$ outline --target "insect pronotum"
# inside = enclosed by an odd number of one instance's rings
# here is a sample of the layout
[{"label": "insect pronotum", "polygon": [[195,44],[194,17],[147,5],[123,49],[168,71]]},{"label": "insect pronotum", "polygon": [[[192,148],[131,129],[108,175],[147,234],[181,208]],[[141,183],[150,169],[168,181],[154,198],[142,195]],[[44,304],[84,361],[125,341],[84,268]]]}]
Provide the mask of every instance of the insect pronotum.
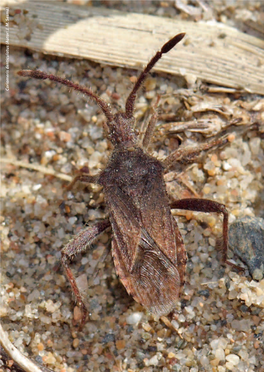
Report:
[{"label": "insect pronotum", "polygon": [[162,46],[161,50],[156,53],[139,76],[133,88],[126,101],[125,110],[113,113],[109,104],[104,101],[89,89],[78,85],[68,80],[36,70],[22,70],[17,73],[22,76],[54,81],[72,88],[77,91],[81,92],[94,100],[106,116],[107,137],[114,147],[106,168],[94,177],[87,172],[81,173],[75,177],[71,185],[78,181],[89,183],[95,183],[103,186],[106,206],[110,218],[98,222],[86,228],[82,231],[62,249],[62,263],[78,303],[83,312],[82,325],[86,321],[87,310],[70,267],[70,263],[78,253],[85,250],[107,229],[111,226],[113,232],[112,243],[112,254],[116,271],[128,293],[138,302],[151,312],[159,316],[167,314],[172,311],[178,299],[184,283],[187,256],[182,237],[175,220],[171,213],[171,209],[181,209],[205,212],[215,212],[223,214],[223,237],[222,241],[223,261],[228,263],[227,258],[228,236],[228,212],[224,205],[211,200],[192,198],[177,200],[170,204],[163,176],[175,162],[186,163],[192,162],[201,151],[226,143],[226,139],[220,138],[200,145],[194,148],[180,148],[172,152],[162,163],[146,152],[158,118],[155,110],[148,124],[143,140],[141,142],[135,131],[134,107],[137,94],[149,72],[164,54],[169,52],[173,47],[181,41],[185,34],[181,33],[175,36]]}]

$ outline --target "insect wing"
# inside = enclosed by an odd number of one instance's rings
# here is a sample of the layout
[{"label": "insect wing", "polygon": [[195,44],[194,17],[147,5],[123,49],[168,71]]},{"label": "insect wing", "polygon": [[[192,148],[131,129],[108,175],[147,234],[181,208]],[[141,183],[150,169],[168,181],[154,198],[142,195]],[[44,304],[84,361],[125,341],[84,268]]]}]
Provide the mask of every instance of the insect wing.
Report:
[{"label": "insect wing", "polygon": [[139,199],[139,206],[142,224],[162,252],[177,268],[178,274],[179,272],[181,287],[184,283],[187,258],[186,252],[182,237],[174,217],[172,216],[168,198],[166,192],[166,186],[162,177],[156,177],[155,181],[149,179],[145,186]]},{"label": "insect wing", "polygon": [[[168,313],[174,308],[178,298],[181,285],[181,279],[175,263],[162,251],[142,222],[141,210],[134,205],[131,198],[126,195],[119,187],[112,187],[105,194],[110,214],[110,219],[113,231],[112,252],[116,271],[127,291],[138,302],[153,313],[160,316]],[[164,218],[164,213],[159,210],[158,215],[162,214]],[[170,213],[169,218],[174,221]],[[151,219],[156,219],[153,214]],[[159,226],[162,227],[161,221]],[[178,261],[176,256],[175,261]],[[173,228],[173,222],[171,223]]]}]

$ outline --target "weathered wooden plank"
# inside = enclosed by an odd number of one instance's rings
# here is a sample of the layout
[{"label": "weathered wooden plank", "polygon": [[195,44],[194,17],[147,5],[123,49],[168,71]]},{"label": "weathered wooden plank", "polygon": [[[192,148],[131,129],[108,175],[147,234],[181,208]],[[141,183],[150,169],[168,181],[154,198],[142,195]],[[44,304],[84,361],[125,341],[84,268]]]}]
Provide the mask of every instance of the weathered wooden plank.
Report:
[{"label": "weathered wooden plank", "polygon": [[[234,28],[218,23],[196,23],[176,20],[142,14],[124,13],[103,8],[83,7],[61,3],[47,2],[31,2],[21,3],[16,0],[16,7],[29,13],[16,16],[16,24],[10,23],[9,31],[10,45],[24,47],[50,54],[70,57],[85,58],[101,63],[141,69],[157,49],[171,37],[180,32],[186,32],[185,42],[180,44],[166,56],[155,66],[154,70],[175,74],[198,78],[208,82],[228,87],[245,89],[250,92],[264,94],[264,41],[240,32]],[[1,41],[5,44],[5,25],[1,24]],[[11,0],[5,4],[12,4]]]}]

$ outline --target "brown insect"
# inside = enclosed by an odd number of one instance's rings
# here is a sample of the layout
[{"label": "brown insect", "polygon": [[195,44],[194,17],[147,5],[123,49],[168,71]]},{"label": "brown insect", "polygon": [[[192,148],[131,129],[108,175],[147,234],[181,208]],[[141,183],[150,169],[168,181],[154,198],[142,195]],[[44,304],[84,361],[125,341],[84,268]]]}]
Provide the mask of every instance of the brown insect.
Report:
[{"label": "brown insect", "polygon": [[157,120],[157,114],[155,110],[148,124],[142,143],[134,130],[135,120],[133,113],[137,93],[152,68],[164,54],[170,51],[184,37],[185,33],[180,33],[164,44],[160,51],[155,54],[139,77],[126,101],[125,110],[113,114],[110,106],[90,90],[64,79],[38,71],[26,70],[19,71],[18,75],[42,79],[49,79],[67,86],[85,94],[97,103],[107,118],[106,126],[107,132],[107,137],[113,145],[114,149],[106,167],[99,175],[92,176],[87,173],[82,173],[75,177],[71,185],[78,181],[89,183],[95,183],[103,186],[107,210],[109,214],[109,219],[98,222],[82,231],[62,249],[62,262],[78,303],[83,311],[82,325],[85,322],[87,311],[69,264],[78,253],[85,250],[107,229],[111,226],[113,232],[112,243],[112,254],[116,271],[127,291],[138,302],[151,312],[159,316],[167,314],[172,311],[175,306],[184,283],[187,256],[182,237],[175,220],[171,213],[171,208],[207,212],[223,213],[223,261],[226,262],[228,241],[228,213],[224,205],[210,200],[193,198],[178,200],[170,204],[163,176],[172,166],[175,162],[182,163],[191,163],[202,151],[226,143],[227,140],[220,139],[205,143],[195,148],[179,148],[168,156],[162,163],[147,153],[147,149]]}]

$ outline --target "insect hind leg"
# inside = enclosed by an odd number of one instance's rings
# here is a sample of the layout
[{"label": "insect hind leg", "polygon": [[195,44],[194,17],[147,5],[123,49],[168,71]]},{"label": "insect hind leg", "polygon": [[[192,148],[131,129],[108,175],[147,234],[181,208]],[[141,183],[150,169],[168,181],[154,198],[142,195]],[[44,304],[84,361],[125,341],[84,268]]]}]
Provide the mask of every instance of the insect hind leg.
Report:
[{"label": "insect hind leg", "polygon": [[93,225],[88,227],[82,231],[62,249],[61,253],[62,257],[61,258],[62,264],[65,270],[66,275],[69,281],[75,296],[78,305],[82,311],[82,320],[80,326],[81,329],[85,323],[88,312],[83,300],[75,279],[74,275],[70,267],[71,262],[78,253],[83,252],[89,248],[92,244],[110,225],[109,220],[103,220]]},{"label": "insect hind leg", "polygon": [[226,208],[223,204],[211,200],[199,198],[188,198],[184,199],[180,199],[175,201],[170,205],[171,209],[179,209],[195,211],[200,212],[210,213],[214,212],[223,214],[223,230],[222,237],[223,241],[222,242],[221,247],[223,254],[222,259],[223,263],[227,264],[241,271],[244,270],[240,267],[227,260],[228,242],[228,212]]}]

